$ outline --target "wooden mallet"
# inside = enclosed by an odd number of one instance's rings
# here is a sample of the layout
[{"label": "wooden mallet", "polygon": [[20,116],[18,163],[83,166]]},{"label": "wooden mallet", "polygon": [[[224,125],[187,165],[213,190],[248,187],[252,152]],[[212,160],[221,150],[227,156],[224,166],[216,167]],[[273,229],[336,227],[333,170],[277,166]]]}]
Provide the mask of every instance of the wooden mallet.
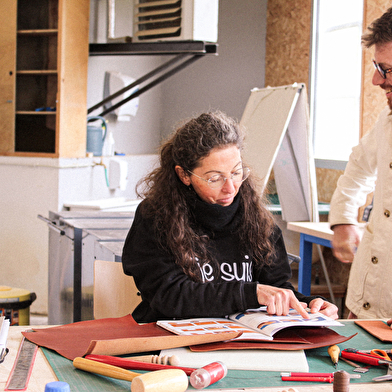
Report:
[{"label": "wooden mallet", "polygon": [[159,370],[143,374],[134,372],[115,366],[79,357],[76,357],[73,361],[74,367],[86,371],[122,380],[131,381],[131,392],[184,392],[188,387],[188,378],[185,372],[180,369],[175,369]]}]

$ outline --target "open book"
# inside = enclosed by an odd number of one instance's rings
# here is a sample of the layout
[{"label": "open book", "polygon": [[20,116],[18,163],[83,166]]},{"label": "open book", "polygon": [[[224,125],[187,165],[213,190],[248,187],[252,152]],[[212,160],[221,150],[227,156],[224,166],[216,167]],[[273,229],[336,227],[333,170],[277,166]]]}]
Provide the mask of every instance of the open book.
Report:
[{"label": "open book", "polygon": [[189,335],[219,333],[226,331],[237,331],[243,334],[233,340],[273,340],[274,334],[283,329],[293,327],[318,327],[343,326],[343,324],[328,317],[320,313],[313,314],[309,313],[310,319],[305,319],[296,311],[292,309],[287,316],[277,316],[268,314],[265,306],[258,309],[251,309],[244,312],[231,315],[227,318],[201,318],[181,320],[165,320],[157,321],[157,325],[177,335]]}]

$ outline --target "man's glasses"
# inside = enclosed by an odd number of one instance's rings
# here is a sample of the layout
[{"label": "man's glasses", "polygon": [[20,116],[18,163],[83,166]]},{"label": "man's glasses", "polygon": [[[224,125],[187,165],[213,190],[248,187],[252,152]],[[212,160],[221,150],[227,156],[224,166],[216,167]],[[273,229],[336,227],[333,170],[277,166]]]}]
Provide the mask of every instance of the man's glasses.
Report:
[{"label": "man's glasses", "polygon": [[[222,175],[223,174],[218,174],[214,175],[207,179],[205,179],[188,170],[188,174],[189,173],[199,178],[204,181],[206,181],[210,188],[218,188],[223,187],[227,179],[228,178]],[[247,167],[242,167],[234,171],[230,176],[231,180],[235,183],[241,183],[246,180],[249,176],[251,170]]]},{"label": "man's glasses", "polygon": [[386,80],[387,74],[392,72],[392,68],[389,68],[384,70],[379,64],[374,61],[376,60],[372,60],[374,66],[377,70],[382,78]]}]

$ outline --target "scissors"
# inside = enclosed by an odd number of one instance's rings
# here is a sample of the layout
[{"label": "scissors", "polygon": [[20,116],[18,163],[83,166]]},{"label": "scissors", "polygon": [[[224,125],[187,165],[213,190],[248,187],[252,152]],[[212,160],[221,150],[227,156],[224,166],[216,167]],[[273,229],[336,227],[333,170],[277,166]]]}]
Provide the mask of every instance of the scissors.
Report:
[{"label": "scissors", "polygon": [[370,351],[371,356],[372,355],[377,356],[384,359],[388,361],[392,360],[391,359],[387,352],[385,350],[379,349],[374,349]]}]

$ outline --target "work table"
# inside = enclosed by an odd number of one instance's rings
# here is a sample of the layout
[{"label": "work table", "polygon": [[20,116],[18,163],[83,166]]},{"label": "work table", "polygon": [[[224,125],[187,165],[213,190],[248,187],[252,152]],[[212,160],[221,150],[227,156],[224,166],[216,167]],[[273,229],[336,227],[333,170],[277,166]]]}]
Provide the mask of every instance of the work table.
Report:
[{"label": "work table", "polygon": [[[30,380],[26,392],[43,392],[46,383],[58,380],[42,350],[38,349],[33,368]],[[22,337],[21,332],[30,328],[26,326],[12,326],[10,328],[7,345],[10,350],[4,361],[0,366],[0,390],[4,390],[8,377],[12,369]],[[290,388],[296,388],[298,392],[325,391],[333,391],[333,385],[320,383],[309,385],[305,385],[293,382],[294,383],[287,383],[284,388],[280,387],[235,388],[231,389],[222,389],[210,387],[205,390],[208,391],[237,392],[241,391],[254,392],[262,391],[263,392],[281,392]],[[372,392],[385,392],[392,391],[392,382],[382,382],[380,383],[372,383],[371,388]],[[350,392],[368,392],[370,387],[369,383],[359,384],[350,383]],[[36,328],[46,328],[41,325]]]}]

